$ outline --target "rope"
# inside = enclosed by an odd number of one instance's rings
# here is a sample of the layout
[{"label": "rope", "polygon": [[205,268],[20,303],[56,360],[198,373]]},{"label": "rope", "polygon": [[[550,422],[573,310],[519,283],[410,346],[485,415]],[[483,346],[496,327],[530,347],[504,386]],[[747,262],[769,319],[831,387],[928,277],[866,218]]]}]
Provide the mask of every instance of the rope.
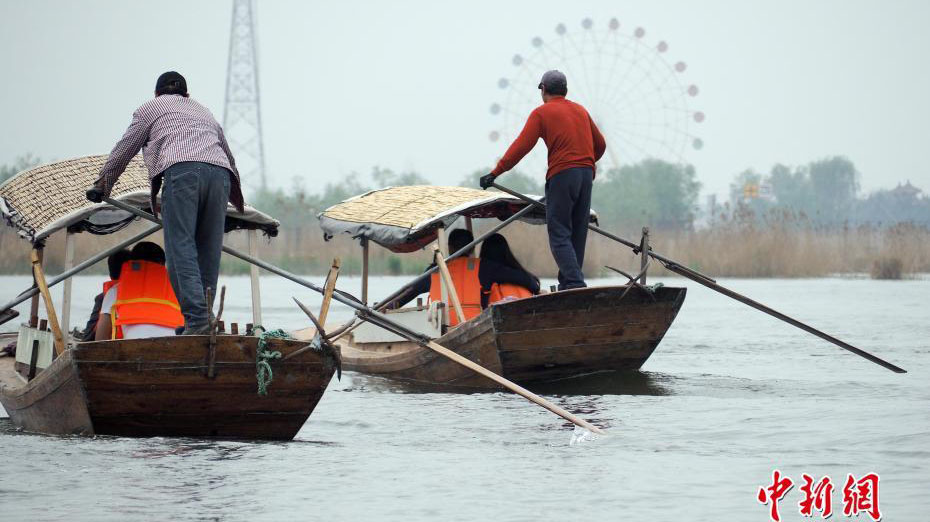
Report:
[{"label": "rope", "polygon": [[287,339],[293,339],[288,333],[281,329],[266,331],[263,327],[256,325],[253,329],[254,332],[260,330],[256,354],[256,366],[257,392],[259,396],[266,396],[268,387],[271,383],[273,379],[273,372],[269,361],[282,358],[281,352],[267,349],[268,339],[274,338]]}]

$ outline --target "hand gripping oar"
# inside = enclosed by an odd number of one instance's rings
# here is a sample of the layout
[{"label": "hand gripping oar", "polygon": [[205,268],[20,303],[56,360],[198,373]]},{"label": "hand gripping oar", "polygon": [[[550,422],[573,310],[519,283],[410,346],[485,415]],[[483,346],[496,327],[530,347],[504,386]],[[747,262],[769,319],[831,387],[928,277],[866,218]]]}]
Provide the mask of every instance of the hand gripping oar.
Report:
[{"label": "hand gripping oar", "polygon": [[[669,270],[698,283],[719,293],[743,303],[814,335],[850,352],[897,373],[907,373],[903,369],[876,356],[823,332],[769,307],[718,284],[714,279],[686,267],[677,262],[649,250],[647,254],[658,261]],[[631,248],[637,253],[639,245],[610,233],[594,225],[589,224],[588,228],[593,231]],[[527,202],[545,208],[545,204],[537,201],[522,194],[494,183],[493,187]]]},{"label": "hand gripping oar", "polygon": [[[333,293],[333,299],[356,310],[359,318],[428,348],[468,368],[579,426],[599,435],[607,434],[604,430],[597,427],[502,377],[456,353],[434,342],[429,338],[398,323],[339,290]],[[226,253],[299,284],[322,295],[326,290],[311,282],[271,264],[225,245],[221,248]],[[162,222],[147,212],[110,198],[105,198],[106,202],[116,207],[156,223]]]}]

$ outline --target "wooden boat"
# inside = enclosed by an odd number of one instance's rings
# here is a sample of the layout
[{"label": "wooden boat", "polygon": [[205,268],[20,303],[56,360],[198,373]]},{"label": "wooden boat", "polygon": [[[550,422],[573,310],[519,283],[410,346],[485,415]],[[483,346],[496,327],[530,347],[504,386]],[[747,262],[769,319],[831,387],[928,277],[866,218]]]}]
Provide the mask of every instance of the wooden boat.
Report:
[{"label": "wooden boat", "polygon": [[[0,324],[19,315],[13,307],[32,298],[29,322],[19,327],[16,357],[0,357],[0,401],[16,427],[29,431],[51,434],[214,437],[236,439],[292,439],[316,407],[339,364],[339,352],[324,342],[306,350],[307,342],[246,334],[113,340],[77,343],[67,334],[70,311],[71,277],[94,263],[160,229],[157,225],[72,268],[73,260],[66,253],[65,273],[47,281],[41,267],[40,252],[50,234],[65,230],[66,252],[72,252],[75,234],[85,230],[101,235],[121,229],[136,218],[130,213],[105,204],[89,204],[82,193],[95,178],[107,156],[94,156],[51,164],[22,172],[0,186],[0,215],[34,246],[33,266],[39,291],[28,289],[0,309]],[[148,179],[143,163],[136,158],[113,190],[114,199],[141,210],[148,206]],[[274,219],[249,207],[241,213],[230,207],[227,213],[226,230],[243,229],[249,232],[250,247],[256,243],[258,230],[275,237],[279,223]],[[47,287],[60,281],[65,285],[62,321],[60,325]],[[261,324],[257,269],[252,269],[253,323]],[[38,321],[39,293],[44,299],[48,320]],[[259,394],[259,364],[272,374],[262,373],[267,395]]]},{"label": "wooden boat", "polygon": [[[315,409],[334,373],[337,354],[309,351],[283,362],[273,362],[273,378],[264,397],[258,394],[256,388],[256,354],[258,337],[220,335],[216,337],[215,376],[208,377],[210,336],[189,336],[79,343],[64,352],[30,381],[15,370],[13,357],[0,358],[0,401],[15,425],[27,431],[51,434],[212,437],[228,439],[292,439]],[[269,339],[267,349],[286,355],[307,345],[294,340]]]},{"label": "wooden boat", "polygon": [[[447,327],[450,303],[435,303],[397,310],[387,310],[388,316],[500,375],[520,384],[547,382],[599,372],[639,369],[655,350],[678,313],[686,295],[686,288],[646,287],[638,281],[621,286],[596,287],[551,293],[493,305],[479,315],[453,328]],[[373,241],[395,252],[409,252],[444,237],[446,228],[462,218],[471,229],[471,218],[512,219],[527,203],[501,194],[458,187],[396,187],[368,193],[329,208],[319,216],[327,238],[342,233],[361,239],[367,267],[368,241]],[[422,346],[364,323],[341,339],[340,347],[344,369],[418,383],[491,389],[496,384]],[[545,214],[528,208],[521,218],[530,223],[543,223]],[[363,300],[367,301],[367,271],[363,269]]]}]

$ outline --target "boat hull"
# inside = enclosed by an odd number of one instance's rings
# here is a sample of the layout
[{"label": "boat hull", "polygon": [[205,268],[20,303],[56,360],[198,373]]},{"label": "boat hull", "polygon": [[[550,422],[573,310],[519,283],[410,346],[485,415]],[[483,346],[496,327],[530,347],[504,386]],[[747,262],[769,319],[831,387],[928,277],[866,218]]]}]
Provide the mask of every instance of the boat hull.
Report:
[{"label": "boat hull", "polygon": [[[140,437],[159,436],[179,436],[233,439],[271,439],[288,440],[294,437],[319,402],[338,364],[338,352],[308,351],[289,360],[272,362],[273,378],[265,397],[257,394],[255,358],[258,338],[242,336],[218,336],[216,345],[214,377],[207,377],[209,339],[206,335],[82,343],[66,351],[28,384],[8,369],[0,369],[0,400],[15,425],[28,431],[55,434],[111,435]],[[267,348],[287,355],[306,344],[291,340],[271,339]]]},{"label": "boat hull", "polygon": [[[542,295],[492,306],[476,317],[435,340],[440,344],[479,364],[519,384],[546,382],[599,372],[638,369],[648,360],[673,322],[686,296],[686,288],[660,287],[651,293],[635,287],[618,286],[579,289]],[[496,384],[426,348],[409,342],[377,343],[356,343],[350,338],[342,349],[344,369],[420,383],[467,387],[498,388]]]}]

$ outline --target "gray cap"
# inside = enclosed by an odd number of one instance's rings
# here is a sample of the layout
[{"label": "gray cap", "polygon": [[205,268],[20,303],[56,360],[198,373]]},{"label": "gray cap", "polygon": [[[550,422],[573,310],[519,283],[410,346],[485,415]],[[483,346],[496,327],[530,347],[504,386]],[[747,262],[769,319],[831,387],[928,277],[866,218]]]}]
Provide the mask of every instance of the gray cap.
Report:
[{"label": "gray cap", "polygon": [[567,78],[563,73],[557,70],[549,70],[543,74],[542,78],[538,86],[539,90],[544,88],[548,92],[559,91],[567,89]]}]

